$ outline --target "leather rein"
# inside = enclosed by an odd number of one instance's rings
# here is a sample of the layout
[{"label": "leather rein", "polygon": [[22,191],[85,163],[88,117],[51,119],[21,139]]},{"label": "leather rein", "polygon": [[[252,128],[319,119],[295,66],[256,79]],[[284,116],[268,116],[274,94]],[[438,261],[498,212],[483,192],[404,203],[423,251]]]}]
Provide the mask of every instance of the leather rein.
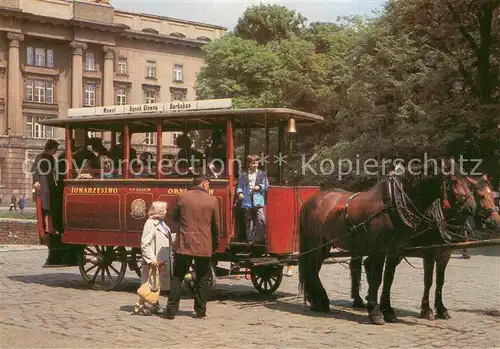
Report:
[{"label": "leather rein", "polygon": [[[347,200],[343,208],[343,217],[348,223],[350,225],[349,232],[353,233],[362,228],[366,232],[368,231],[367,226],[372,220],[384,213],[388,213],[391,220],[394,225],[393,217],[397,216],[404,225],[412,230],[416,231],[417,227],[421,226],[425,223],[430,227],[419,232],[414,237],[422,234],[431,228],[435,223],[435,219],[430,217],[425,213],[420,212],[414,203],[405,191],[404,192],[403,186],[399,179],[393,175],[388,175],[388,181],[389,201],[385,203],[381,210],[378,211],[359,224],[355,224],[350,218],[348,210],[350,205],[355,197],[361,193],[359,192],[352,194]],[[445,186],[442,190],[446,191]],[[441,200],[435,200],[439,202]]]}]

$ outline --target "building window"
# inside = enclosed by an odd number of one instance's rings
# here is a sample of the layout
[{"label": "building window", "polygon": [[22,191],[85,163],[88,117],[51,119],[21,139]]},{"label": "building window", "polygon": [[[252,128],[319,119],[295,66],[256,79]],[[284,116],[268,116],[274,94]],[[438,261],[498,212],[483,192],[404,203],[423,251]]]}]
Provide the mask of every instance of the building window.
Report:
[{"label": "building window", "polygon": [[54,50],[50,49],[40,48],[36,48],[29,46],[27,48],[27,64],[32,65],[44,67],[54,67]]},{"label": "building window", "polygon": [[176,145],[176,141],[178,137],[183,133],[179,132],[173,132],[172,135],[172,145],[176,146],[174,145]]},{"label": "building window", "polygon": [[117,103],[119,105],[125,105],[127,100],[126,88],[121,87],[116,89],[116,93]]},{"label": "building window", "polygon": [[92,83],[86,83],[84,89],[84,106],[95,106],[96,104],[96,84]]},{"label": "building window", "polygon": [[156,99],[157,95],[156,91],[152,89],[146,89],[145,92],[145,103],[148,104],[156,103]]},{"label": "building window", "polygon": [[153,61],[147,61],[147,66],[146,64],[147,72],[146,77],[149,78],[156,78],[156,63]]},{"label": "building window", "polygon": [[170,88],[171,97],[171,101],[185,101],[186,99],[187,93],[187,89],[181,88]]},{"label": "building window", "polygon": [[85,55],[85,64],[84,69],[87,71],[95,71],[96,69],[95,64],[96,56],[95,58],[95,53],[91,52],[86,52]]},{"label": "building window", "polygon": [[47,67],[54,67],[54,51],[51,49],[47,49]]},{"label": "building window", "polygon": [[45,66],[46,51],[42,48],[35,48],[35,65],[38,66]]},{"label": "building window", "polygon": [[27,65],[34,65],[34,48],[32,47],[27,47]]},{"label": "building window", "polygon": [[118,63],[118,74],[125,75],[127,75],[127,60],[125,59],[119,59]]},{"label": "building window", "polygon": [[146,137],[144,141],[144,144],[152,146],[152,145],[156,145],[156,133],[154,132],[149,132],[151,133],[146,133]]},{"label": "building window", "polygon": [[53,104],[53,82],[45,80],[39,80],[28,79],[26,82],[26,88],[25,101],[39,103],[46,103]]},{"label": "building window", "polygon": [[97,133],[93,131],[88,131],[87,133],[87,137],[90,138],[95,138],[97,137]]},{"label": "building window", "polygon": [[183,66],[178,64],[175,64],[174,67],[173,81],[176,82],[182,82],[183,80]]},{"label": "building window", "polygon": [[27,117],[27,136],[33,138],[39,138],[46,139],[53,138],[54,134],[52,126],[47,126],[37,123],[41,120],[43,120],[47,117],[41,117],[29,115]]}]

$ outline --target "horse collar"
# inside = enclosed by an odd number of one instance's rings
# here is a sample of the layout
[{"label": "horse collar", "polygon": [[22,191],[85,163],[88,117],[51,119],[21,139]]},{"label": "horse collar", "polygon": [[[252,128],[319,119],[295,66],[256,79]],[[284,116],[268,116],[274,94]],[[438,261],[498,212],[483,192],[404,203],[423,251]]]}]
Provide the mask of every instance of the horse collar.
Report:
[{"label": "horse collar", "polygon": [[359,194],[361,193],[359,192],[352,194],[347,200],[344,206],[344,218],[347,219],[349,218],[348,212],[348,208],[351,202],[354,198],[355,197]]}]

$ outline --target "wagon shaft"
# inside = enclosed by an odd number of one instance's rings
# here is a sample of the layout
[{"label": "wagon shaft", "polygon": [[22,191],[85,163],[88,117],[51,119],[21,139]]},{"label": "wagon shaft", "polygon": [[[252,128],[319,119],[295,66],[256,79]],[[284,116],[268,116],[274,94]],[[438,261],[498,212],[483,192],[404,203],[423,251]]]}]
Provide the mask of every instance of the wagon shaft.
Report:
[{"label": "wagon shaft", "polygon": [[454,249],[465,248],[472,248],[490,246],[500,245],[500,238],[492,239],[480,241],[474,241],[464,242],[445,244],[425,246],[411,247],[405,248],[405,252],[409,252],[419,250],[425,250],[441,248],[450,248]]}]

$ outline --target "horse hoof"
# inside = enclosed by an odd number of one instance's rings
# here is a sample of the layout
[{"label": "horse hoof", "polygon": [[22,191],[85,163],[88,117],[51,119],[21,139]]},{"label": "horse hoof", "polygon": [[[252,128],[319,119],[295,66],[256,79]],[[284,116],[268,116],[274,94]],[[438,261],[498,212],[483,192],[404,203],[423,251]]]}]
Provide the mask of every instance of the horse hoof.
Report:
[{"label": "horse hoof", "polygon": [[390,323],[397,323],[398,321],[398,320],[394,312],[394,311],[390,310],[392,311],[384,312],[383,315],[385,322]]},{"label": "horse hoof", "polygon": [[437,311],[437,313],[436,315],[438,319],[442,319],[446,320],[451,319],[451,317],[446,309],[445,310]]},{"label": "horse hoof", "polygon": [[377,325],[381,325],[385,324],[384,317],[378,305],[374,307],[374,308],[369,314],[369,318],[371,323]]},{"label": "horse hoof", "polygon": [[358,298],[353,300],[353,308],[364,309],[366,308],[366,306],[364,302],[361,298]]},{"label": "horse hoof", "polygon": [[326,307],[322,305],[314,305],[314,304],[310,307],[311,311],[322,313],[329,313],[329,306],[326,306]]},{"label": "horse hoof", "polygon": [[420,317],[427,320],[431,321],[435,320],[435,316],[432,310],[430,309],[426,309],[421,311]]},{"label": "horse hoof", "polygon": [[382,315],[369,315],[370,322],[373,324],[378,325],[384,325],[385,323]]}]

